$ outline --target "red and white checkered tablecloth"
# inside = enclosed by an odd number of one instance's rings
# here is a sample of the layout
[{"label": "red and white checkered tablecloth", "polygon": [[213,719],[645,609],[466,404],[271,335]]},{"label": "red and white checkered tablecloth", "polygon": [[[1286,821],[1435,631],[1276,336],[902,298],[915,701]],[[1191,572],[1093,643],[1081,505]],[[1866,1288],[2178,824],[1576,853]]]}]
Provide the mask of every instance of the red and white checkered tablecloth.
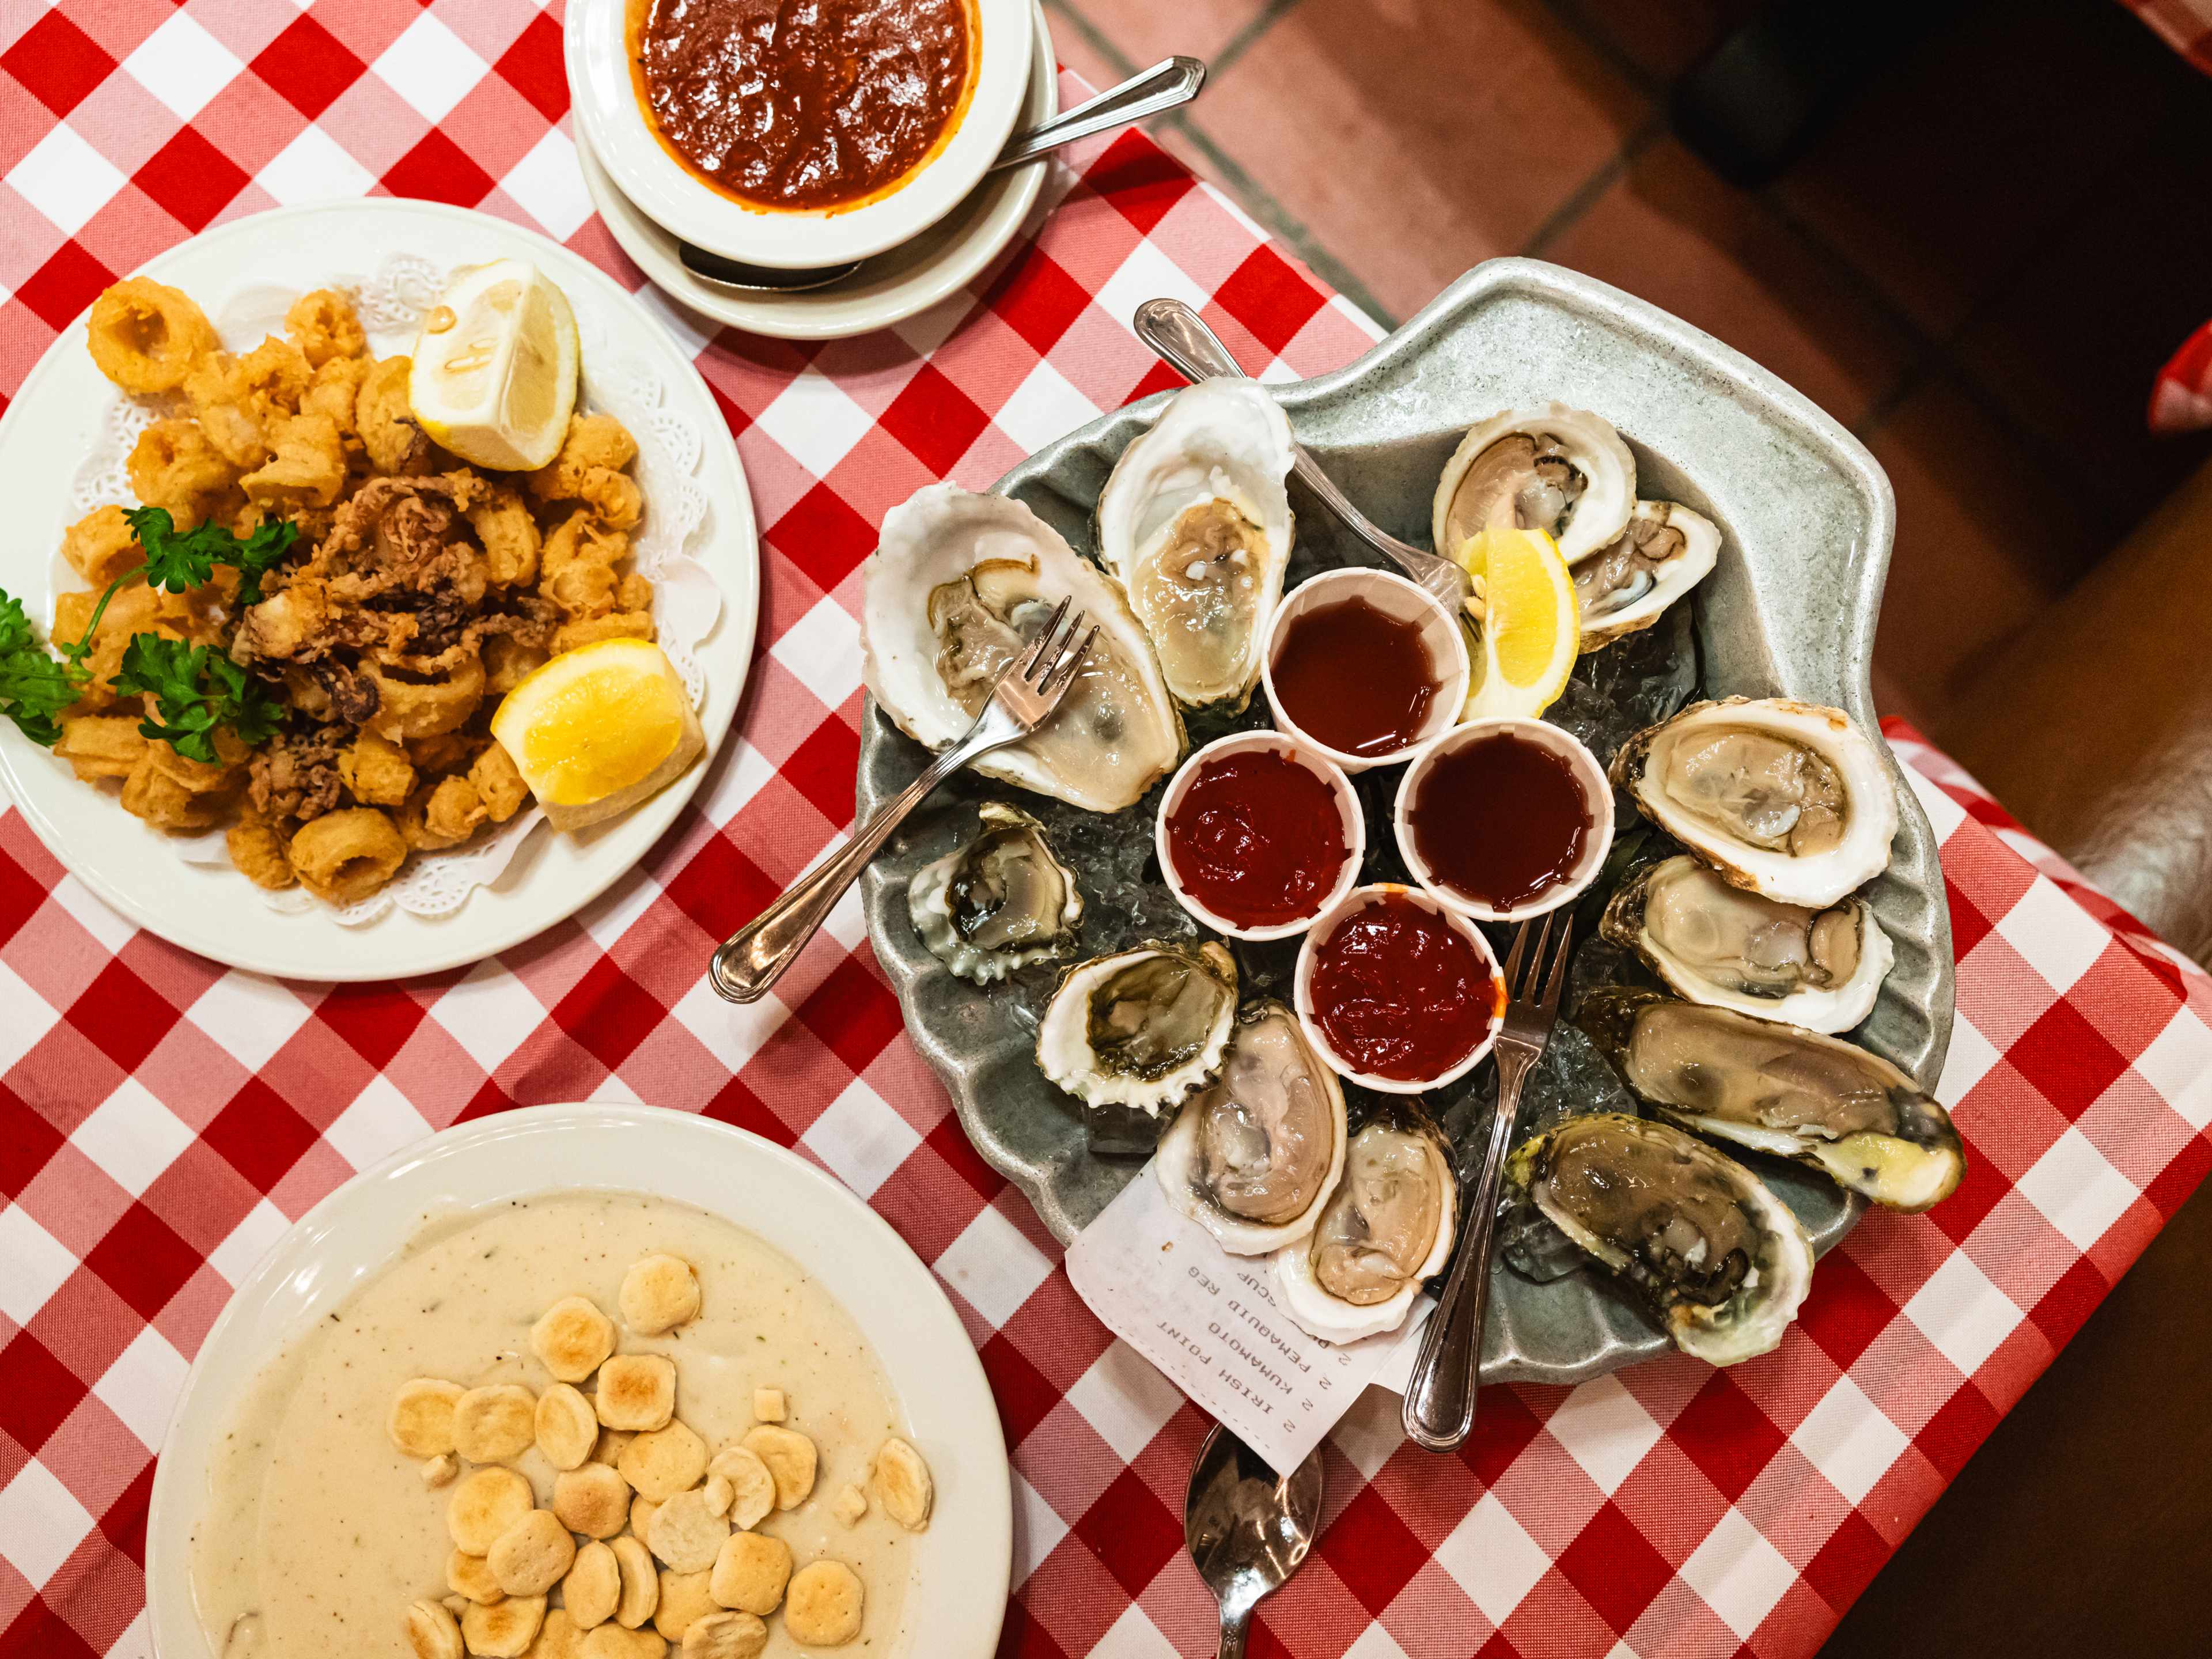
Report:
[{"label": "red and white checkered tablecloth", "polygon": [[[1027,1204],[973,1152],[914,1048],[849,904],[765,1006],[731,1008],[701,978],[708,951],[850,824],[860,708],[857,568],[887,507],[939,476],[980,489],[1041,442],[1170,380],[1126,330],[1135,301],[1164,292],[1190,298],[1247,360],[1301,376],[1346,362],[1372,337],[1368,325],[1145,139],[1131,136],[1080,152],[1050,223],[967,295],[886,335],[815,348],[720,336],[647,295],[690,345],[738,438],[765,532],[763,642],[743,722],[688,814],[634,876],[569,924],[467,973],[341,990],[230,973],[134,930],[69,877],[11,811],[0,823],[0,1655],[146,1655],[141,1565],[153,1456],[186,1364],[235,1283],[289,1221],[356,1170],[457,1119],[536,1103],[611,1097],[708,1112],[803,1149],[869,1198],[938,1273],[983,1354],[1014,1454],[1018,1564],[1004,1651],[1041,1656],[1209,1651],[1212,1607],[1180,1553],[1181,1493],[1204,1421],[1079,1304]],[[1972,781],[1901,728],[1893,731],[1941,833],[1960,958],[1958,1024],[1942,1091],[1973,1153],[1965,1188],[1927,1218],[1871,1215],[1822,1266],[1798,1327],[1779,1352],[1724,1373],[1674,1358],[1581,1387],[1492,1390],[1465,1455],[1439,1461],[1401,1443],[1394,1400],[1372,1394],[1333,1437],[1328,1526],[1305,1571],[1259,1616],[1255,1654],[1808,1656],[1912,1524],[2212,1164],[2212,987],[2008,821]],[[521,0],[70,0],[54,9],[0,0],[0,396],[112,276],[214,221],[311,198],[380,190],[453,200],[544,228],[643,287],[590,214],[567,131],[557,18]]]}]

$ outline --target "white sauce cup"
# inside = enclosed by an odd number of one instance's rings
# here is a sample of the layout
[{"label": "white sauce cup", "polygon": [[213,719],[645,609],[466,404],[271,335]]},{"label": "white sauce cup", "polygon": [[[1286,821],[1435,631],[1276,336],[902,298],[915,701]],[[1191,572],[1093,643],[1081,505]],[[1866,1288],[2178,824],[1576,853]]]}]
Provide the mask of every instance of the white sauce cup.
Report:
[{"label": "white sauce cup", "polygon": [[[1394,803],[1394,830],[1398,848],[1409,870],[1425,891],[1455,914],[1482,921],[1511,922],[1545,914],[1574,900],[1593,883],[1603,866],[1615,832],[1615,810],[1611,784],[1593,753],[1571,733],[1540,720],[1516,717],[1492,717],[1469,721],[1426,744],[1404,774]],[[1413,807],[1420,787],[1439,760],[1459,752],[1470,744],[1507,732],[1564,759],[1581,792],[1591,820],[1581,854],[1563,881],[1520,905],[1501,910],[1444,884],[1419,852],[1413,830]]]},{"label": "white sauce cup", "polygon": [[[1224,935],[1251,941],[1267,941],[1296,936],[1344,899],[1356,884],[1366,849],[1364,817],[1349,779],[1337,764],[1283,732],[1261,730],[1231,734],[1203,746],[1188,757],[1171,781],[1162,799],[1155,825],[1157,854],[1165,882],[1180,904],[1204,926]],[[1339,810],[1347,854],[1331,888],[1307,916],[1283,923],[1256,927],[1238,926],[1212,911],[1188,890],[1172,857],[1168,829],[1169,819],[1187,796],[1201,767],[1211,760],[1253,751],[1280,754],[1322,780],[1329,787]]]},{"label": "white sauce cup", "polygon": [[[1314,1051],[1340,1076],[1370,1090],[1395,1094],[1413,1094],[1447,1085],[1466,1075],[1492,1050],[1501,1019],[1505,992],[1501,971],[1489,945],[1478,928],[1424,890],[1385,882],[1357,888],[1310,926],[1297,957],[1293,986],[1294,1012]],[[1334,1048],[1315,1012],[1311,988],[1318,952],[1340,926],[1362,910],[1391,895],[1402,896],[1414,906],[1440,917],[1473,947],[1493,982],[1495,1000],[1485,1036],[1471,1052],[1446,1070],[1432,1077],[1407,1080],[1364,1073]]]},{"label": "white sauce cup", "polygon": [[[1471,675],[1466,641],[1456,618],[1439,600],[1406,578],[1387,571],[1363,567],[1346,567],[1317,574],[1286,595],[1271,618],[1262,659],[1262,681],[1279,726],[1349,775],[1398,763],[1454,726],[1465,702]],[[1274,681],[1274,664],[1283,651],[1290,624],[1314,610],[1357,599],[1398,621],[1419,623],[1437,687],[1422,724],[1411,742],[1382,756],[1358,756],[1332,747],[1300,726],[1285,708]]]}]

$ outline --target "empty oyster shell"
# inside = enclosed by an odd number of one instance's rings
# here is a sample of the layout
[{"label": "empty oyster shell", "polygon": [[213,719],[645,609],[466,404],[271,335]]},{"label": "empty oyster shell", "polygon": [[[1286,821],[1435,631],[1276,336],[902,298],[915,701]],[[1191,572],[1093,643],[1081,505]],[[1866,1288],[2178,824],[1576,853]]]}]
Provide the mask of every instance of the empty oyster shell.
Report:
[{"label": "empty oyster shell", "polygon": [[1884,1206],[1911,1212],[1924,1211],[1955,1191],[1966,1168],[1961,1142],[1946,1109],[1895,1067],[1864,1048],[1806,1030],[1636,990],[1605,989],[1589,994],[1574,1018],[1613,1064],[1631,1090],[1663,1116],[1702,1135],[1793,1159]]},{"label": "empty oyster shell", "polygon": [[1596,415],[1554,402],[1538,408],[1509,411],[1480,422],[1468,432],[1443,469],[1432,505],[1432,543],[1437,553],[1454,557],[1465,540],[1491,526],[1543,530],[1552,535],[1570,564],[1599,551],[1621,536],[1635,500],[1636,468],[1632,455],[1611,424]]},{"label": "empty oyster shell", "polygon": [[1054,856],[1037,819],[1003,802],[987,802],[979,808],[979,835],[915,873],[908,888],[909,912],[923,944],[958,976],[982,985],[1001,979],[1019,967],[1060,954],[1074,939],[1085,907],[1073,872]]},{"label": "empty oyster shell", "polygon": [[1598,927],[1604,938],[1635,951],[1672,989],[1690,1000],[1826,1033],[1849,1030],[1868,1017],[1893,961],[1893,946],[1864,901],[1853,896],[1826,909],[1787,904],[1738,888],[1693,858],[1683,854],[1646,867],[1613,895]]},{"label": "empty oyster shell", "polygon": [[1732,1364],[1775,1348],[1808,1290],[1814,1261],[1809,1239],[1793,1213],[1747,1169],[1674,1127],[1613,1113],[1570,1117],[1514,1149],[1506,1166],[1508,1190],[1529,1200],[1577,1245],[1632,1290],[1678,1348],[1717,1365]]},{"label": "empty oyster shell", "polygon": [[1339,1182],[1346,1158],[1346,1108],[1336,1075],[1313,1052],[1291,1011],[1277,1001],[1257,1003],[1237,1020],[1219,1077],[1185,1102],[1158,1146],[1153,1170],[1171,1204],[1207,1229],[1232,1254],[1251,1255],[1270,1251],[1308,1234]]},{"label": "empty oyster shell", "polygon": [[1458,1194],[1449,1161],[1433,1132],[1416,1119],[1391,1114],[1370,1121],[1352,1138],[1337,1191],[1322,1210],[1310,1235],[1279,1249],[1272,1260],[1283,1305],[1300,1328],[1330,1342],[1346,1342],[1401,1327],[1425,1280],[1443,1270],[1453,1246]]},{"label": "empty oyster shell", "polygon": [[925,487],[884,517],[878,550],[863,564],[864,680],[876,702],[908,737],[939,750],[964,735],[1003,670],[1029,648],[1063,599],[1089,616],[1099,631],[1089,653],[1052,718],[1024,739],[975,762],[975,771],[1098,812],[1117,811],[1133,805],[1180,759],[1184,732],[1148,638],[1115,586],[1025,506],[1009,498],[936,485]]},{"label": "empty oyster shell", "polygon": [[1672,719],[1632,737],[1617,753],[1610,774],[1644,813],[1734,884],[1784,902],[1825,908],[1886,868],[1899,819],[1893,782],[1880,751],[1840,710],[1784,700],[1735,698],[1692,704]]},{"label": "empty oyster shell", "polygon": [[1679,504],[1665,501],[1638,501],[1620,536],[1574,567],[1573,576],[1581,623],[1579,650],[1586,653],[1652,625],[1668,607],[1685,596],[1715,568],[1720,547],[1720,532],[1711,521]]},{"label": "empty oyster shell", "polygon": [[1211,940],[1198,945],[1154,942],[1077,964],[1064,974],[1039,1024],[1036,1046],[1038,1066],[1050,1080],[1092,1105],[1124,1105],[1156,1115],[1218,1073],[1234,1023],[1238,981],[1235,962],[1224,947]]},{"label": "empty oyster shell", "polygon": [[1291,430],[1281,409],[1255,381],[1216,379],[1175,395],[1150,428],[1123,451],[1097,503],[1098,554],[1150,635],[1170,691],[1185,705],[1243,708],[1260,675],[1261,643],[1280,595],[1292,541],[1292,520],[1285,484],[1295,453]]}]

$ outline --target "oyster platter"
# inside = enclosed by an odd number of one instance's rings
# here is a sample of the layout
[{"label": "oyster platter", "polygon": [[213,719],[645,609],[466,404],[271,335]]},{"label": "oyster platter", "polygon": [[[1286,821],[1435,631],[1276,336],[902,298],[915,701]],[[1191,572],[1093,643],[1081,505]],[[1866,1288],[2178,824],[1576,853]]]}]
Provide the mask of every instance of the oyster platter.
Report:
[{"label": "oyster platter", "polygon": [[[1887,550],[1887,488],[1856,445],[1801,398],[1715,343],[1601,286],[1519,260],[1472,272],[1405,331],[1343,374],[1287,389],[1215,380],[1131,407],[1054,446],[986,495],[932,485],[890,514],[864,574],[864,814],[963,733],[1001,672],[1069,605],[1096,631],[1060,709],[1031,736],[981,760],[891,842],[866,878],[870,928],[921,1048],[947,1081],[971,1138],[1066,1238],[1140,1177],[1233,1255],[1265,1264],[1279,1307],[1316,1339],[1342,1343],[1397,1329],[1449,1263],[1490,1119],[1508,945],[1530,917],[1572,928],[1569,994],[1513,1130],[1484,1375],[1570,1382],[1668,1348],[1729,1364],[1775,1347],[1808,1290],[1816,1259],[1871,1204],[1917,1212],[1956,1189],[1965,1155],[1932,1086],[1949,1024],[1949,950],[1928,828],[1870,719],[1863,654]],[[1290,481],[1297,436],[1383,522],[1415,523],[1473,579],[1460,611],[1391,569]],[[1543,349],[1547,329],[1579,339],[1581,351]]]}]

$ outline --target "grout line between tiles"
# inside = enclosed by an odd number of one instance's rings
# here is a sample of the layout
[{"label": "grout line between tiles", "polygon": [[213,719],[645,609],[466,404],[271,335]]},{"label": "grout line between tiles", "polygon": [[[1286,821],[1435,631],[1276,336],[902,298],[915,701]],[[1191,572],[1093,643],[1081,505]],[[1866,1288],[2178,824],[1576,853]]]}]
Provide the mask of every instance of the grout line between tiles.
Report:
[{"label": "grout line between tiles", "polygon": [[1316,239],[1309,228],[1255,180],[1245,168],[1185,115],[1176,114],[1165,123],[1181,134],[1206,160],[1214,182],[1229,191],[1250,214],[1289,246],[1310,269],[1388,331],[1396,329],[1399,319],[1378,301],[1352,270]]},{"label": "grout line between tiles", "polygon": [[1109,37],[1066,0],[1042,0],[1049,18],[1065,21],[1086,45],[1114,68],[1117,75],[1124,79],[1136,73],[1136,68]]},{"label": "grout line between tiles", "polygon": [[1224,73],[1239,58],[1271,27],[1300,3],[1302,0],[1269,0],[1259,14],[1247,22],[1220,48],[1210,63],[1209,72],[1214,74]]},{"label": "grout line between tiles", "polygon": [[1540,257],[1598,201],[1610,187],[1622,177],[1638,156],[1666,131],[1665,117],[1654,115],[1629,134],[1614,154],[1577,185],[1524,241],[1519,252],[1525,256]]},{"label": "grout line between tiles", "polygon": [[[1644,68],[1626,53],[1608,33],[1593,23],[1577,0],[1539,0],[1543,9],[1606,63],[1609,69],[1628,82],[1653,103],[1663,104],[1670,82]],[[1668,0],[1644,0],[1649,4],[1665,4]]]}]

